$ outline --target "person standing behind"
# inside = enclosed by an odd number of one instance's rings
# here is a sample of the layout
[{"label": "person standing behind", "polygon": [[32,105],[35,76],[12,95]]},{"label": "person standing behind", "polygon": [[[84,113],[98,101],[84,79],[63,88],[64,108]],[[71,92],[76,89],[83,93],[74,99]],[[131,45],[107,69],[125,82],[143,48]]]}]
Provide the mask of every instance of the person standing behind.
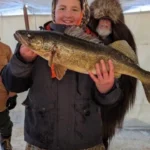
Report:
[{"label": "person standing behind", "polygon": [[[90,8],[91,12],[91,17],[90,21],[88,25],[91,30],[103,41],[105,45],[108,45],[113,43],[119,40],[124,40],[129,44],[128,47],[123,48],[125,47],[122,44],[122,51],[126,51],[126,49],[130,50],[135,52],[135,57],[137,57],[136,54],[136,46],[133,35],[132,34],[128,27],[126,26],[122,9],[120,4],[118,0],[94,0],[91,4]],[[136,84],[137,80],[134,78],[124,75],[122,75],[118,80],[121,90],[122,88],[123,95],[121,100],[113,107],[101,107],[102,116],[103,124],[104,124],[103,129],[103,141],[105,145],[105,147],[108,147],[110,141],[114,135],[115,134],[115,130],[117,127],[121,127],[126,113],[133,105],[135,101]],[[109,126],[106,125],[109,124]]]},{"label": "person standing behind", "polygon": [[[0,137],[0,143],[3,150],[12,150],[12,147],[10,143],[12,132],[12,128],[13,124],[11,120],[10,121],[9,110],[13,109],[16,105],[16,101],[17,95],[16,93],[7,91],[2,82],[1,75],[0,77]],[[7,65],[8,61],[9,62],[12,56],[12,54],[11,50],[9,46],[1,42],[0,43],[0,72],[6,64]]]}]

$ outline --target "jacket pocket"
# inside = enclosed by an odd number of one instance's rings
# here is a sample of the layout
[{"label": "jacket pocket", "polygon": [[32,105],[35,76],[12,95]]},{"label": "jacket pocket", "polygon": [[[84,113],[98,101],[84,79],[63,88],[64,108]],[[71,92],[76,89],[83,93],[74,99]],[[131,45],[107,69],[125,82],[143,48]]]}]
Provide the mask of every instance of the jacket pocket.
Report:
[{"label": "jacket pocket", "polygon": [[48,145],[52,143],[53,143],[54,132],[56,115],[54,107],[54,104],[51,104],[47,107],[36,107],[30,103],[30,100],[28,96],[27,99],[23,102],[23,106],[24,104],[26,108],[25,111],[25,130],[26,134],[36,141],[38,141],[43,144]]},{"label": "jacket pocket", "polygon": [[89,142],[101,137],[102,124],[101,115],[99,109],[99,108],[91,99],[88,104],[89,105],[84,105],[84,107],[78,108],[75,113],[76,114],[75,119],[75,132],[77,137],[81,140],[86,140],[84,141]]}]

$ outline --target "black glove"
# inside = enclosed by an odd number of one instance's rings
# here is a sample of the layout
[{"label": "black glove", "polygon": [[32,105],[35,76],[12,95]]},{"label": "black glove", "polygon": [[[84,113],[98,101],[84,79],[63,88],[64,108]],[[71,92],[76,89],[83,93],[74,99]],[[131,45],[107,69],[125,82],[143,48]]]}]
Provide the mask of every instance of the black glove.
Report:
[{"label": "black glove", "polygon": [[8,99],[6,105],[8,109],[9,110],[13,109],[13,107],[14,109],[17,103],[16,100],[18,96],[16,95],[12,97],[9,97]]}]

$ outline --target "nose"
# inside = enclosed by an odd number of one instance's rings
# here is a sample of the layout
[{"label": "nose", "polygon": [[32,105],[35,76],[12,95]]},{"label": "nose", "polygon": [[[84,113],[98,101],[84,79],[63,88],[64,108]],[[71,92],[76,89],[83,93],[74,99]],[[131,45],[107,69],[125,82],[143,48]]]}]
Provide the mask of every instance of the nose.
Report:
[{"label": "nose", "polygon": [[108,25],[108,22],[109,21],[105,20],[101,23],[104,25]]},{"label": "nose", "polygon": [[68,18],[72,17],[72,11],[70,10],[66,10],[66,12],[65,12],[64,16]]},{"label": "nose", "polygon": [[110,24],[109,21],[105,20],[104,20],[99,23],[99,27],[105,28],[109,28]]},{"label": "nose", "polygon": [[64,16],[67,18],[71,18],[72,16],[68,13]]}]

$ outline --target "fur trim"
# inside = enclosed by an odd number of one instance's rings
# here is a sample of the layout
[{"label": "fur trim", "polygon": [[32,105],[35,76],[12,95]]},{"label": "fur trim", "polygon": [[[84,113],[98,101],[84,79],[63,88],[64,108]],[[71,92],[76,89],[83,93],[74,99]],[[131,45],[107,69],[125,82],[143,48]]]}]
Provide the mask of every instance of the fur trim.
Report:
[{"label": "fur trim", "polygon": [[95,1],[91,3],[90,10],[91,8],[91,14],[95,19],[99,19],[104,17],[108,17],[115,23],[119,21],[121,21],[122,17],[121,19],[123,12],[123,11],[120,4],[118,0],[95,0]]}]

